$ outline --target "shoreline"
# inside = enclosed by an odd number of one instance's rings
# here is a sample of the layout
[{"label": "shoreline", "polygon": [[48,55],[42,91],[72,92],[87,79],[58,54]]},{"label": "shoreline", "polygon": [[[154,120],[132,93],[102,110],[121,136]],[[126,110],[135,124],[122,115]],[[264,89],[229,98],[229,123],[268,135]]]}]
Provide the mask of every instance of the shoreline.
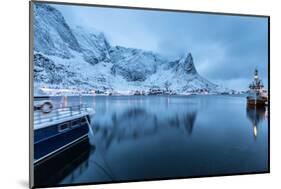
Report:
[{"label": "shoreline", "polygon": [[184,94],[166,95],[167,94],[159,95],[123,95],[112,95],[94,94],[62,94],[60,95],[34,95],[33,97],[43,96],[50,97],[174,97],[181,97],[198,96],[220,96],[237,97],[246,97],[247,94]]}]

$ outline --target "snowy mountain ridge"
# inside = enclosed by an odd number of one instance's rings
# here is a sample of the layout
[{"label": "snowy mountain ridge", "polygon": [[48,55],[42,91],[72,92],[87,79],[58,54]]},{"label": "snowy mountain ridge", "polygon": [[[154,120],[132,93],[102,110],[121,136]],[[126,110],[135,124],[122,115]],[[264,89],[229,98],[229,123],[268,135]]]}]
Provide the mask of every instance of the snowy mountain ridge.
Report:
[{"label": "snowy mountain ridge", "polygon": [[216,93],[226,90],[200,76],[195,67],[193,58],[191,53],[187,53],[179,59],[174,61],[170,61],[155,53],[139,49],[129,48],[118,46],[111,46],[103,33],[96,30],[86,29],[79,27],[71,28],[66,22],[62,14],[55,8],[45,4],[35,3],[34,10],[34,73],[35,94],[41,89],[71,89],[78,92],[85,91],[96,91],[105,92],[109,91],[119,93],[129,93],[129,91],[147,91],[153,88],[166,89],[180,94],[201,92]]}]

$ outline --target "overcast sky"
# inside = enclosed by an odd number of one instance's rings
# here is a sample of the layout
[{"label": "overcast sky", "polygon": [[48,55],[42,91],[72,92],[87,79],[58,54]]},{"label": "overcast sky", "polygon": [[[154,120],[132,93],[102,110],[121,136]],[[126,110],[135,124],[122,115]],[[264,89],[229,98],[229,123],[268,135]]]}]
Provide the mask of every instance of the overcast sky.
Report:
[{"label": "overcast sky", "polygon": [[118,45],[149,50],[159,53],[169,58],[176,59],[184,53],[188,52],[192,53],[197,71],[205,78],[215,83],[234,89],[246,89],[253,76],[254,69],[257,67],[265,85],[267,88],[268,58],[268,31],[267,18],[217,15],[176,12],[171,12],[144,10],[120,9],[93,7],[61,5],[52,5],[61,11],[67,22],[72,27],[77,25],[89,28],[94,28],[104,33],[111,45]]}]

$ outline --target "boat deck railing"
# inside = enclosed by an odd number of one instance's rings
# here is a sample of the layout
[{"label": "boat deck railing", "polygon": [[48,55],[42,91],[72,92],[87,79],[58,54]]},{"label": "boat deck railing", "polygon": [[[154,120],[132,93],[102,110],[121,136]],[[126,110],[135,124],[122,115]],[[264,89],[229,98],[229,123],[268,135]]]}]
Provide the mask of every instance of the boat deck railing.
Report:
[{"label": "boat deck railing", "polygon": [[83,105],[77,105],[73,106],[61,107],[53,108],[51,112],[47,113],[45,113],[40,110],[38,110],[34,111],[34,126],[36,129],[36,125],[40,125],[45,124],[51,122],[57,121],[70,118],[76,116],[74,117],[81,115],[81,116],[86,114],[88,111],[88,110],[87,106]]}]

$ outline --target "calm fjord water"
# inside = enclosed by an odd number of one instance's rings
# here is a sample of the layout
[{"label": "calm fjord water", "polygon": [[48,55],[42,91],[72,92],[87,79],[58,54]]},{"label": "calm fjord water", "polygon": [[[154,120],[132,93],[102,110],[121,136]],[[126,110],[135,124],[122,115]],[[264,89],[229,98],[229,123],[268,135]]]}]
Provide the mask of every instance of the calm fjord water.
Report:
[{"label": "calm fjord water", "polygon": [[[229,96],[199,96],[106,96],[82,97],[82,102],[95,109],[95,113],[91,118],[93,133],[90,137],[91,147],[90,152],[81,164],[77,166],[70,172],[66,174],[60,184],[120,181],[201,176],[261,172],[268,171],[268,129],[267,112],[264,108],[260,110],[247,109],[245,97]],[[68,104],[80,102],[79,97],[68,97]]]}]

